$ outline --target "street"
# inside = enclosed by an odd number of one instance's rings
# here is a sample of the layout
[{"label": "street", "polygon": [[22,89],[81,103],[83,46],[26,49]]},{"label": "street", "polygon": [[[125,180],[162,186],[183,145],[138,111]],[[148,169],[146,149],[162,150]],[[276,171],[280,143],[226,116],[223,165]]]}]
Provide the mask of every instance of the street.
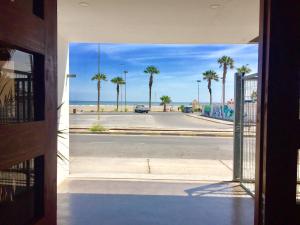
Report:
[{"label": "street", "polygon": [[123,135],[125,136],[117,135],[73,135],[70,136],[71,142],[71,151],[70,153],[71,157],[110,157],[114,158],[118,157],[123,158],[142,158],[193,159],[231,160],[233,156],[233,138],[203,137],[158,136],[141,136]]},{"label": "street", "polygon": [[193,180],[193,179],[204,180],[231,180],[232,176],[232,166],[233,144],[232,138],[210,137],[192,137],[170,136],[152,136],[112,135],[94,135],[72,134],[70,138],[70,161],[70,170],[71,176],[88,177],[121,178],[180,179]]},{"label": "street", "polygon": [[198,130],[204,129],[207,130],[232,130],[232,125],[217,123],[201,119],[193,118],[181,113],[174,112],[170,113],[158,112],[151,112],[148,114],[126,113],[119,113],[100,113],[100,116],[93,114],[70,114],[70,128],[79,127],[90,127],[99,121],[101,125],[107,128],[148,128],[171,129],[175,129]]}]

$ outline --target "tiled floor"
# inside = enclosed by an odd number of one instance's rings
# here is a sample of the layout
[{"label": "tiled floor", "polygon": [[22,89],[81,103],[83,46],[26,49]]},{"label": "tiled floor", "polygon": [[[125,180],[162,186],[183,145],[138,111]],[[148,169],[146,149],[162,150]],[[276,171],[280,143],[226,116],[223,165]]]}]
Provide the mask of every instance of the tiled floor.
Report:
[{"label": "tiled floor", "polygon": [[138,181],[87,180],[74,180],[66,180],[59,188],[58,193],[58,225],[167,225],[253,225],[253,199],[246,194],[236,183],[178,183]]}]

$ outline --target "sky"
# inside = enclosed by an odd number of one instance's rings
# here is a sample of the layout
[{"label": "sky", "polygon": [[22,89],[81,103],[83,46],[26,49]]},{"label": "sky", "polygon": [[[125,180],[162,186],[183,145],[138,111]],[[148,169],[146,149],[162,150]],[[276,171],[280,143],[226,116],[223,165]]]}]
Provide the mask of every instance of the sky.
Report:
[{"label": "sky", "polygon": [[[209,102],[209,95],[207,87],[207,81],[203,80],[202,73],[208,70],[215,70],[221,78],[222,71],[217,62],[218,58],[224,55],[232,57],[235,62],[235,69],[228,71],[226,82],[226,100],[231,100],[234,96],[234,74],[237,68],[243,65],[248,65],[251,69],[253,74],[257,72],[258,56],[258,45],[253,44],[217,45],[201,45],[143,44],[100,44],[100,72],[107,74],[108,82],[102,82],[101,89],[101,101],[114,101],[116,98],[116,86],[109,81],[114,77],[123,75],[124,70],[128,70],[127,79],[127,101],[148,101],[148,88],[149,76],[143,72],[147,66],[154,65],[160,70],[160,74],[155,75],[153,86],[152,96],[153,102],[160,102],[159,98],[163,95],[169,95],[173,102],[191,102],[198,97],[198,87],[197,80],[201,80],[200,87],[200,102]],[[70,101],[97,101],[97,81],[91,81],[91,77],[98,72],[98,44],[92,43],[70,43],[70,73],[78,76],[74,79],[70,79]],[[222,80],[212,83],[213,102],[221,102]]]}]

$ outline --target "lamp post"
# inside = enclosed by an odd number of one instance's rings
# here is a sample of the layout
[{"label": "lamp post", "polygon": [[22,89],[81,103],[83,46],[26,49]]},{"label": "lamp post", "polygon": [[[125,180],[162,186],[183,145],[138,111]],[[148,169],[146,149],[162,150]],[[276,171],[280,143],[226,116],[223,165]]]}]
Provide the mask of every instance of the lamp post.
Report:
[{"label": "lamp post", "polygon": [[127,104],[127,97],[126,92],[127,80],[126,79],[128,71],[124,70],[124,74],[125,88],[125,94],[124,92],[125,98],[125,110],[126,112]]},{"label": "lamp post", "polygon": [[199,87],[201,80],[197,80],[198,86],[198,103],[200,107],[199,93]]}]

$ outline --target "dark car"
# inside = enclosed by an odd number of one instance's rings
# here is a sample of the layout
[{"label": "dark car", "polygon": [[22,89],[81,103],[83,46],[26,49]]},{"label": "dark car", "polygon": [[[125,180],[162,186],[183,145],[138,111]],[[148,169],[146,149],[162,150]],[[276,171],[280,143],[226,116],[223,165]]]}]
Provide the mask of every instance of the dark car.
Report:
[{"label": "dark car", "polygon": [[193,113],[193,109],[192,106],[185,106],[183,110],[184,113]]},{"label": "dark car", "polygon": [[136,105],[135,110],[134,109],[135,113],[148,113],[149,112],[149,108],[148,108],[143,105]]}]

